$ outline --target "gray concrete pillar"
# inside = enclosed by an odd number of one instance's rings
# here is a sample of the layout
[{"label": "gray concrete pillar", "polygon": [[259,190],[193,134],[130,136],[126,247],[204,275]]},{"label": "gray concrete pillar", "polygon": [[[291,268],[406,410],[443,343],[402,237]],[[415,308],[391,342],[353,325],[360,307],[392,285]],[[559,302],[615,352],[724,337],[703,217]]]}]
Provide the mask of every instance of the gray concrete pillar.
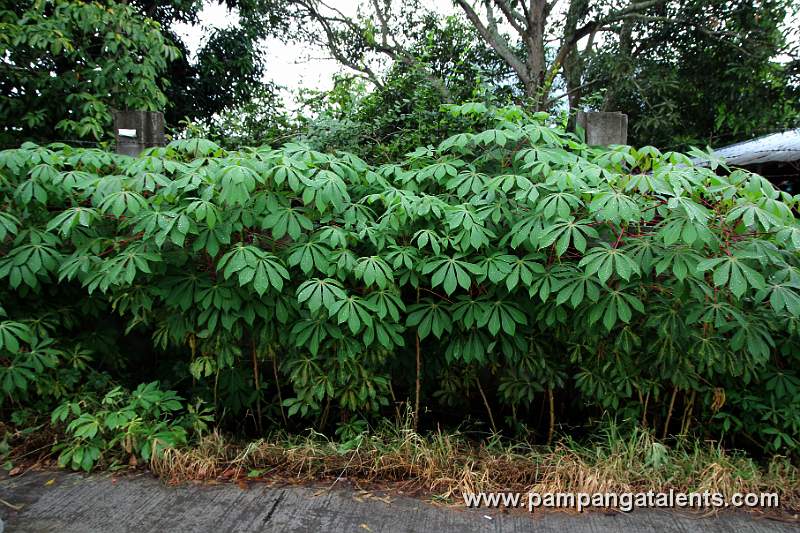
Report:
[{"label": "gray concrete pillar", "polygon": [[163,112],[133,111],[113,111],[114,127],[117,153],[133,156],[137,156],[142,150],[149,147],[165,145]]},{"label": "gray concrete pillar", "polygon": [[591,146],[606,146],[614,144],[627,144],[627,115],[620,112],[590,112],[578,111],[577,116],[576,123],[585,130],[586,143]]}]

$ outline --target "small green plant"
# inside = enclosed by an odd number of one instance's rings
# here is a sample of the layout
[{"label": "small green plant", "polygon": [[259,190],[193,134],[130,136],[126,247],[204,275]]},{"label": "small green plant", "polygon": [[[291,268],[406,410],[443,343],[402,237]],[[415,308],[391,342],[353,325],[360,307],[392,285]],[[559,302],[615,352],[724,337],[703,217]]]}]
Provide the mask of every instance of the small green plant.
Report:
[{"label": "small green plant", "polygon": [[187,429],[203,430],[211,419],[209,413],[195,410],[192,414],[187,414],[182,398],[172,391],[161,390],[157,381],[141,385],[131,392],[118,386],[106,393],[98,403],[85,400],[64,402],[53,411],[51,418],[53,424],[66,423],[66,438],[55,446],[54,451],[59,451],[58,464],[62,466],[89,471],[101,460],[109,460],[127,456],[147,461],[167,448],[185,444],[187,440]]}]

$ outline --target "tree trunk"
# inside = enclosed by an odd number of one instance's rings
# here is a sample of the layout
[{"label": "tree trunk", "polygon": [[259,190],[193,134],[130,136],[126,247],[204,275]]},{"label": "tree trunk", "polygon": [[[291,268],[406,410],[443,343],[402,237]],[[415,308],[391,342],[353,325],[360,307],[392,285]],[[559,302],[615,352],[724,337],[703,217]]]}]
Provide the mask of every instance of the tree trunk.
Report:
[{"label": "tree trunk", "polygon": [[524,38],[524,43],[528,53],[526,60],[527,79],[524,85],[526,96],[533,99],[536,108],[540,109],[546,99],[546,95],[542,94],[542,89],[545,85],[546,68],[545,55],[545,39],[546,5],[546,0],[532,0],[528,16],[528,22]]},{"label": "tree trunk", "polygon": [[[570,50],[564,61],[563,69],[569,106],[570,111],[577,110],[582,100],[582,92],[584,60],[577,47]],[[589,0],[572,0],[569,6],[563,36],[563,41],[567,42],[575,35],[579,23],[588,14]],[[589,51],[593,40],[590,35],[590,42],[587,46],[586,51]]]}]

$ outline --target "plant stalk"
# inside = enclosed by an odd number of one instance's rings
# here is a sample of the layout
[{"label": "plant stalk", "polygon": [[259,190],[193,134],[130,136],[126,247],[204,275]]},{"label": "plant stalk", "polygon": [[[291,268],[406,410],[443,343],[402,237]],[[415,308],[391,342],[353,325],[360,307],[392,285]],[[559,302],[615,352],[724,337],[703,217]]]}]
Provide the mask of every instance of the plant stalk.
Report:
[{"label": "plant stalk", "polygon": [[284,425],[288,424],[286,416],[284,409],[279,379],[277,361],[277,355],[270,345],[269,349],[273,364],[273,372],[278,396],[281,415]]},{"label": "plant stalk", "polygon": [[548,387],[547,392],[548,396],[549,408],[549,424],[547,442],[548,447],[552,442],[554,431],[555,422],[554,403],[554,393],[552,387]]},{"label": "plant stalk", "polygon": [[497,428],[494,419],[492,411],[487,398],[485,394],[480,381],[476,375],[476,383],[484,404],[486,408],[493,431],[493,432],[497,433]]},{"label": "plant stalk", "polygon": [[667,415],[664,426],[663,430],[662,439],[666,439],[672,414],[676,397],[677,396],[678,388],[679,387],[675,386],[672,394]]},{"label": "plant stalk", "polygon": [[260,385],[258,361],[256,347],[255,339],[251,338],[251,353],[253,370],[254,384],[257,392],[256,403],[256,427],[259,435],[263,435],[261,401],[261,389]]}]

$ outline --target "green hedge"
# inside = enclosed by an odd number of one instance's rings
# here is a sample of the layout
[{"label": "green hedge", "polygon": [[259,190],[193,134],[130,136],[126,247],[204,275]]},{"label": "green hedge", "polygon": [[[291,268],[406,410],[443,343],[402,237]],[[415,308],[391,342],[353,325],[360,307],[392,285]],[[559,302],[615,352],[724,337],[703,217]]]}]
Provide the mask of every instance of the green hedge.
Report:
[{"label": "green hedge", "polygon": [[[582,424],[607,413],[676,434],[688,431],[774,452],[796,449],[800,417],[797,366],[800,301],[798,201],[756,174],[728,168],[711,153],[706,167],[695,166],[687,156],[650,147],[589,148],[576,137],[516,108],[488,110],[479,103],[448,107],[447,113],[497,122],[493,130],[459,134],[408,154],[403,161],[376,167],[348,153],[321,153],[299,144],[227,151],[204,139],[177,140],[135,158],[62,145],[30,146],[0,152],[0,299],[0,378],[4,412],[43,409],[143,370],[131,367],[128,339],[152,336],[161,382],[215,404],[218,417],[257,413],[256,418],[281,423],[280,413],[323,426],[336,419],[355,424],[394,412],[393,402],[414,401],[419,360],[423,417],[435,422],[439,408],[485,413],[498,428],[532,427],[543,441],[552,423]],[[125,324],[125,338],[114,321]]]}]

